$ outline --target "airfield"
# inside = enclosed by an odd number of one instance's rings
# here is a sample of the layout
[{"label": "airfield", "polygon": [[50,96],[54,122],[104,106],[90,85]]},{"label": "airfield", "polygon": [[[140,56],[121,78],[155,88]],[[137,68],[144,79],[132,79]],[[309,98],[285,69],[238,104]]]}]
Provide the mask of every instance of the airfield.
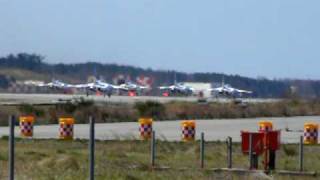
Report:
[{"label": "airfield", "polygon": [[[259,121],[266,120],[272,122],[275,130],[281,130],[281,143],[286,145],[281,147],[277,154],[277,168],[280,172],[274,171],[273,177],[282,177],[281,171],[288,177],[310,177],[316,180],[317,163],[316,159],[318,159],[317,146],[306,146],[304,150],[306,155],[304,168],[311,172],[296,172],[298,160],[296,152],[300,138],[303,134],[303,127],[306,122],[320,123],[320,116],[298,116],[292,117],[230,119],[209,119],[205,120],[195,119],[196,125],[195,139],[200,141],[202,131],[205,139],[206,154],[203,160],[205,170],[210,174],[199,170],[199,161],[198,142],[182,143],[182,136],[181,123],[184,119],[153,121],[153,129],[156,133],[156,165],[149,164],[150,150],[149,141],[140,141],[139,122],[95,123],[95,138],[96,146],[93,150],[96,161],[91,161],[97,170],[96,176],[106,179],[123,176],[127,179],[127,174],[135,173],[134,177],[148,177],[157,176],[166,179],[170,177],[193,177],[190,179],[209,179],[206,177],[222,177],[236,177],[236,179],[252,179],[248,177],[267,177],[262,179],[269,179],[269,177],[261,171],[248,171],[248,156],[241,152],[241,131],[257,132]],[[88,168],[87,154],[88,142],[90,135],[90,124],[75,124],[74,127],[73,137],[76,141],[58,141],[60,124],[44,125],[34,125],[32,138],[19,138],[15,139],[16,168],[19,170],[15,172],[15,177],[28,177],[28,179],[36,179],[40,177],[56,177],[63,179],[67,178],[65,171],[73,179],[83,179],[83,169]],[[171,101],[192,102],[198,103],[198,97],[162,97],[140,96],[133,97],[123,96],[114,96],[110,97],[60,94],[0,94],[0,106],[16,106],[20,104],[30,104],[36,106],[43,106],[71,102],[76,102],[81,99],[91,100],[102,108],[108,107],[107,103],[116,103],[131,104],[146,101],[156,101],[164,104]],[[233,147],[233,158],[231,171],[221,172],[221,168],[224,169],[227,156],[226,139],[232,137]],[[7,139],[9,135],[9,127],[4,126],[0,128],[1,145],[0,156],[9,153],[6,149]],[[254,103],[276,102],[281,99],[254,99],[239,99],[243,102]],[[235,99],[223,99],[209,98],[207,102],[229,103]],[[9,172],[13,172],[14,167],[8,172],[1,172],[0,179],[8,177]],[[15,129],[15,137],[21,137],[18,123]],[[28,162],[36,166],[26,166],[24,162]],[[36,121],[46,120],[39,117]],[[254,106],[265,105],[263,104],[255,104]],[[9,159],[6,163],[14,161]],[[293,157],[289,152],[294,152]],[[124,174],[123,169],[128,169]],[[32,171],[35,167],[38,171]],[[255,172],[261,172],[258,176]],[[186,174],[187,171],[192,175]]]},{"label": "airfield", "polygon": [[[85,100],[91,100],[98,104],[111,102],[114,103],[127,103],[132,104],[136,102],[152,101],[156,101],[161,103],[165,103],[173,101],[178,101],[195,102],[199,101],[197,97],[172,97],[150,96],[136,96],[132,97],[126,96],[114,96],[108,97],[93,95],[88,96],[84,95],[60,94],[0,94],[0,105],[9,105],[24,104],[22,103],[29,104],[39,105],[44,104],[52,104],[70,102],[75,101],[78,99],[82,98]],[[270,99],[248,98],[238,99],[244,102],[252,103],[273,102],[281,100],[279,99]],[[211,98],[207,98],[207,102],[218,102],[225,103],[233,101],[235,99],[221,98],[215,98],[209,97]]]},{"label": "airfield", "polygon": [[[206,140],[215,141],[224,141],[228,136],[232,137],[234,141],[239,142],[241,141],[240,132],[243,130],[256,131],[258,127],[258,122],[262,120],[268,120],[273,122],[276,129],[282,129],[282,142],[287,143],[297,143],[302,134],[303,124],[306,122],[313,122],[320,123],[320,116],[307,116],[305,117],[261,118],[233,119],[196,120],[196,124],[197,138],[199,138],[200,132],[205,132]],[[87,100],[91,100],[98,104],[109,103],[132,103],[149,100],[164,103],[172,101],[180,101],[197,102],[197,97],[165,97],[143,96],[130,97],[126,96],[113,96],[110,98],[102,96],[68,95],[69,94],[0,94],[0,99],[1,105],[7,106],[27,103],[28,104],[41,105],[71,102],[81,98]],[[134,139],[138,139],[138,123],[132,122],[127,122],[123,123],[114,123],[96,124],[96,138],[101,140]],[[181,120],[177,120],[173,121],[168,121],[154,122],[153,127],[157,134],[157,138],[172,141],[179,141],[181,138],[181,133],[180,126]],[[34,138],[44,139],[49,138],[58,138],[58,125],[42,125],[34,127]],[[75,138],[86,139],[89,137],[89,125],[85,124],[75,124]],[[244,102],[258,103],[263,102],[270,102],[277,101],[277,99],[240,99]],[[208,102],[219,102],[224,103],[232,101],[232,99],[221,99],[209,98]],[[8,127],[0,127],[0,136],[8,135]],[[19,134],[19,128],[16,128],[16,134]],[[293,132],[287,132],[288,127]]]},{"label": "airfield", "polygon": [[[228,137],[232,137],[234,142],[241,142],[241,131],[258,131],[258,121],[265,120],[272,121],[276,130],[281,130],[281,143],[299,143],[299,137],[304,134],[302,132],[304,123],[309,122],[320,123],[320,116],[304,116],[302,117],[292,117],[270,118],[258,118],[236,119],[226,119],[196,120],[196,139],[200,139],[200,133],[205,132],[205,139],[209,141],[225,141]],[[96,124],[96,139],[103,140],[132,140],[139,139],[139,132],[138,130],[139,126],[137,122],[124,122],[122,123],[100,123]],[[175,121],[159,121],[153,123],[153,128],[156,132],[157,139],[171,141],[181,141],[181,123],[180,119]],[[34,133],[33,138],[40,139],[58,139],[59,125],[39,125],[34,127]],[[74,138],[79,139],[89,139],[89,124],[75,124],[74,129]],[[8,127],[0,127],[0,136],[8,136],[9,131]],[[15,132],[18,137],[20,129],[16,127]]]}]

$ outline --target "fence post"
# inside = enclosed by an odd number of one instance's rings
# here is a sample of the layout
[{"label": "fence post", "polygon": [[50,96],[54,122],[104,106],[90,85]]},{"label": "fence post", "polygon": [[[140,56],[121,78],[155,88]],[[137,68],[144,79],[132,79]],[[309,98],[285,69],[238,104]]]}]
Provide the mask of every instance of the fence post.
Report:
[{"label": "fence post", "polygon": [[300,136],[299,151],[299,170],[302,171],[303,171],[303,166],[304,152],[303,136]]},{"label": "fence post", "polygon": [[205,145],[204,134],[202,131],[201,135],[200,148],[200,164],[201,168],[204,168],[204,161],[205,149]]},{"label": "fence post", "polygon": [[155,131],[152,131],[151,144],[151,166],[154,167],[155,165],[155,153],[156,149],[154,148],[156,148],[155,144],[156,142],[155,135]]},{"label": "fence post", "polygon": [[89,117],[90,127],[90,132],[89,149],[89,160],[90,165],[89,170],[90,178],[89,178],[90,180],[94,180],[94,173],[95,161],[94,163],[95,159],[95,119],[91,116]]},{"label": "fence post", "polygon": [[15,116],[11,115],[9,118],[9,180],[14,180],[14,163],[15,157],[14,159],[15,153],[14,155],[15,149],[15,136],[14,132],[15,126]]},{"label": "fence post", "polygon": [[253,137],[251,133],[249,135],[249,168],[252,169],[253,167],[253,149],[252,145],[253,141],[252,139]]},{"label": "fence post", "polygon": [[228,155],[228,168],[231,169],[232,167],[232,138],[230,137],[229,136],[227,141]]}]

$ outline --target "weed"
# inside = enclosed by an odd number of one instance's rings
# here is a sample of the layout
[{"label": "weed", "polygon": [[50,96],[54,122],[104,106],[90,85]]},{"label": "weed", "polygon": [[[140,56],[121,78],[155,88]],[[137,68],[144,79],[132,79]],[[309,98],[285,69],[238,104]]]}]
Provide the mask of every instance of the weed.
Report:
[{"label": "weed", "polygon": [[283,150],[285,154],[285,155],[290,156],[296,156],[297,154],[297,148],[292,146],[293,145],[283,145],[282,148],[283,146]]}]

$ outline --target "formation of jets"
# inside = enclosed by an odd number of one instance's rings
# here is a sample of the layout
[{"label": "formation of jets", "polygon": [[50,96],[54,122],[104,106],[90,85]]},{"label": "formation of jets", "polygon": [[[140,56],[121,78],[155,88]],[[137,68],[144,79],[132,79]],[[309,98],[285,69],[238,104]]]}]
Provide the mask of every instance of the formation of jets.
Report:
[{"label": "formation of jets", "polygon": [[[64,90],[65,91],[71,89],[76,89],[85,90],[87,95],[89,95],[89,92],[99,92],[106,96],[110,97],[115,91],[128,93],[129,96],[135,96],[145,90],[150,90],[150,87],[143,86],[130,82],[124,83],[119,85],[115,85],[107,83],[101,80],[97,80],[93,82],[84,84],[70,84],[57,80],[53,80],[52,82],[46,83],[38,84],[38,86],[43,87],[48,87],[48,88]],[[176,81],[173,85],[167,86],[162,86],[158,87],[160,91],[162,91],[164,96],[178,95],[189,96],[195,94],[195,90],[193,87],[187,86],[182,83],[176,83]],[[245,90],[239,89],[234,88],[229,85],[224,84],[223,80],[221,87],[206,89],[203,91],[208,91],[212,94],[221,95],[228,97],[234,97],[238,95],[242,96],[244,94],[252,94],[252,91]]]},{"label": "formation of jets", "polygon": [[89,95],[89,92],[100,92],[107,96],[111,97],[112,93],[116,90],[127,92],[130,94],[134,93],[134,95],[135,95],[143,90],[148,89],[148,87],[135,84],[131,82],[126,83],[118,85],[115,85],[107,83],[101,80],[97,80],[93,82],[84,84],[71,84],[65,83],[59,80],[52,80],[54,81],[47,83],[39,84],[36,86],[42,87],[46,87],[59,90],[63,90],[76,89],[85,90],[87,95]]},{"label": "formation of jets", "polygon": [[[212,94],[220,95],[227,97],[235,97],[238,95],[242,96],[244,94],[252,94],[252,91],[245,90],[239,89],[234,88],[224,83],[224,79],[223,77],[221,85],[222,86],[215,88],[204,89],[203,91],[208,91]],[[175,81],[173,85],[169,86],[160,86],[159,89],[164,92],[163,95],[168,96],[169,94],[178,95],[183,95],[188,96],[194,94],[195,94],[195,90],[193,87],[187,86],[182,83],[176,83],[176,78],[175,76]]]}]

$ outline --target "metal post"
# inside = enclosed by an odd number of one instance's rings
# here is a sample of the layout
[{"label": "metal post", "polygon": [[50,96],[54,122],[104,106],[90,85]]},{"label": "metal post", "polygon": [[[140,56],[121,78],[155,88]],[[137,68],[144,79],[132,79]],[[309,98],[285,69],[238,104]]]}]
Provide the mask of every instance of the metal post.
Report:
[{"label": "metal post", "polygon": [[268,167],[269,165],[269,170],[275,170],[275,166],[276,156],[276,152],[277,151],[271,150],[269,152],[269,162]]},{"label": "metal post", "polygon": [[303,164],[304,154],[303,156],[304,152],[304,147],[303,140],[303,136],[300,136],[299,152],[299,170],[302,171],[303,171]]},{"label": "metal post", "polygon": [[204,168],[204,155],[205,149],[204,151],[205,145],[204,134],[202,131],[201,135],[200,148],[200,164],[201,168]]},{"label": "metal post", "polygon": [[15,124],[15,116],[10,116],[9,119],[9,180],[14,180],[14,158],[15,146],[15,136],[14,132]]},{"label": "metal post", "polygon": [[95,159],[95,122],[94,118],[90,116],[89,118],[90,124],[90,132],[89,149],[89,157],[90,165],[89,170],[90,178],[88,179],[93,180],[94,180],[94,171],[95,161],[94,163]]},{"label": "metal post", "polygon": [[251,169],[258,169],[258,165],[259,159],[258,161],[259,157],[254,151],[253,155],[253,159],[252,157],[253,161],[253,168]]},{"label": "metal post", "polygon": [[155,135],[155,131],[152,131],[151,144],[151,166],[154,167],[155,165],[155,153],[156,149],[154,148],[156,148],[155,144],[156,142]]},{"label": "metal post", "polygon": [[228,168],[232,168],[232,138],[230,137],[229,136],[227,141],[228,155]]},{"label": "metal post", "polygon": [[266,171],[268,170],[269,158],[269,144],[267,134],[269,132],[265,131],[264,134],[263,140],[264,152],[264,160],[263,162],[264,166],[264,170]]},{"label": "metal post", "polygon": [[253,141],[253,137],[252,134],[249,134],[249,169],[252,169],[253,167],[253,149],[252,145]]}]

